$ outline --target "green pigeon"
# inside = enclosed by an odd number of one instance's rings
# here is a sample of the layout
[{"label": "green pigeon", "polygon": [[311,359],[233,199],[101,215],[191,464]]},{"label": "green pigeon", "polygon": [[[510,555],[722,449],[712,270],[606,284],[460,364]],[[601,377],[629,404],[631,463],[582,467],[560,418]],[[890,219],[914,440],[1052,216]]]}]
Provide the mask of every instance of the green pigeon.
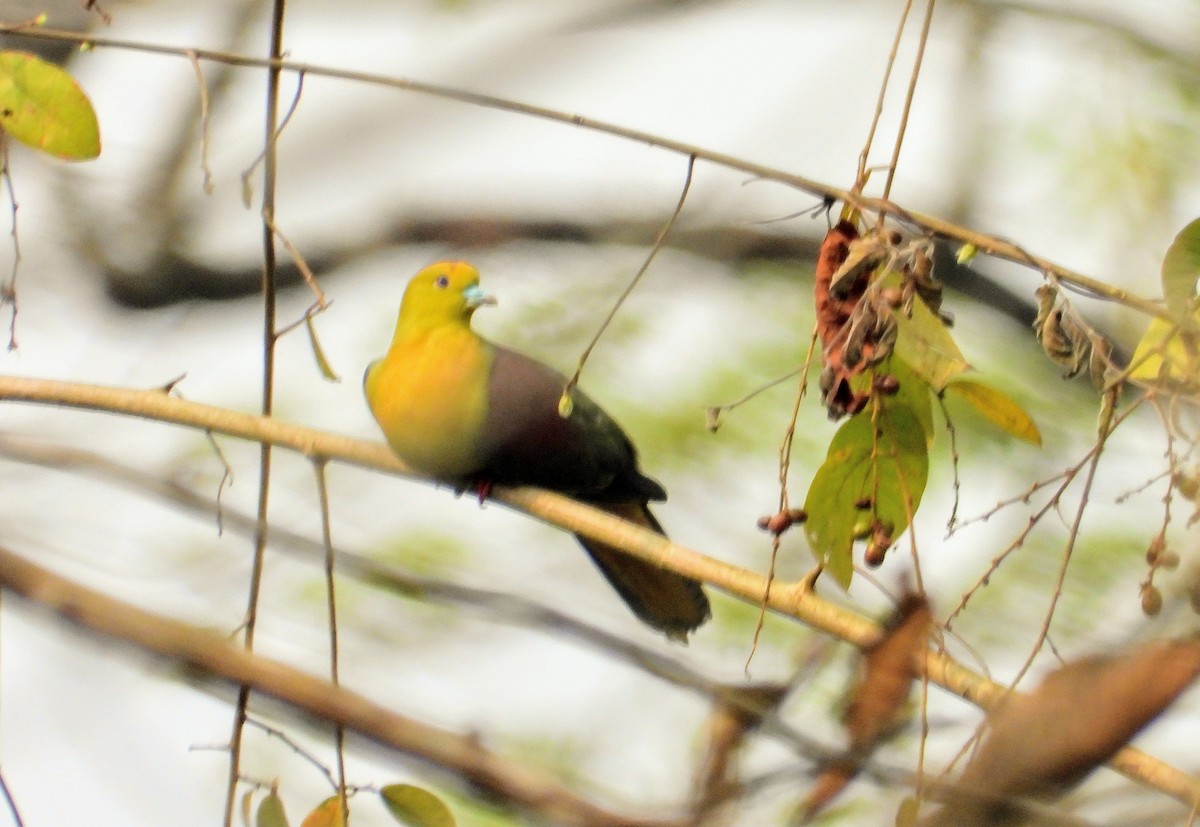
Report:
[{"label": "green pigeon", "polygon": [[[537,486],[566,494],[661,534],[665,533],[648,508],[648,502],[667,499],[662,485],[639,472],[635,447],[615,421],[579,389],[571,390],[570,405],[560,406],[567,380],[561,373],[521,353],[488,342],[470,327],[475,309],[495,302],[480,289],[478,270],[465,262],[443,261],[423,269],[410,280],[403,297],[392,342],[385,356],[371,363],[363,379],[366,401],[393,451],[414,470],[462,488],[475,487],[484,495],[492,484]],[[640,619],[675,640],[683,641],[711,615],[709,603],[698,582],[625,554],[611,546],[576,535],[606,578]]]}]

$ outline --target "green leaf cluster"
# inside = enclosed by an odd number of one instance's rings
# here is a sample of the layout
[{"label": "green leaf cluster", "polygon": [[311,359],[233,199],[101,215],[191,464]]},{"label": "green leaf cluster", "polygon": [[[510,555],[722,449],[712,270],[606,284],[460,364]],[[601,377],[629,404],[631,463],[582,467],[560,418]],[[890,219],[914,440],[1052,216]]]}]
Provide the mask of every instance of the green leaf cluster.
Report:
[{"label": "green leaf cluster", "polygon": [[[804,508],[808,515],[806,531],[813,552],[828,573],[845,588],[851,583],[854,564],[854,543],[865,540],[875,562],[910,525],[923,496],[928,477],[934,430],[930,393],[954,395],[969,405],[988,423],[1021,440],[1040,445],[1042,437],[1035,423],[1019,404],[1001,392],[976,381],[960,378],[970,368],[944,322],[920,300],[915,300],[909,313],[897,313],[898,336],[893,354],[874,374],[891,376],[899,387],[893,395],[873,391],[869,405],[842,425],[830,443],[827,454],[809,489]],[[875,376],[858,377],[865,389]]]},{"label": "green leaf cluster", "polygon": [[853,542],[867,538],[874,524],[882,525],[894,539],[908,527],[924,492],[929,466],[929,449],[932,439],[932,415],[928,387],[901,358],[892,356],[884,371],[898,380],[900,390],[893,396],[874,395],[870,405],[841,426],[830,444],[826,458],[810,486],[805,504],[808,517],[805,527],[811,547],[827,572],[845,588],[853,576]]}]

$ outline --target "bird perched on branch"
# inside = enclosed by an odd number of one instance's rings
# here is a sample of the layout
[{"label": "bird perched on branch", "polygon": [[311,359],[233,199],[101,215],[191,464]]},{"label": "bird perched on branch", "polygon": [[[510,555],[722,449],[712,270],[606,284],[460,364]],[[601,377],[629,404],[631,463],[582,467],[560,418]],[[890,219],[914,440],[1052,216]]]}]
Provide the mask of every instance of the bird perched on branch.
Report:
[{"label": "bird perched on branch", "polygon": [[[405,291],[389,351],[367,368],[363,386],[369,406],[393,451],[416,471],[463,488],[476,487],[483,496],[492,484],[536,486],[560,492],[662,534],[662,528],[648,509],[648,502],[667,499],[662,485],[639,472],[635,448],[616,422],[580,390],[572,389],[564,401],[565,376],[526,355],[488,342],[471,328],[471,317],[477,308],[496,302],[479,287],[479,273],[466,262],[443,261],[423,269],[411,279]],[[673,639],[682,641],[711,615],[709,603],[699,583],[623,553],[614,547],[576,535],[606,578],[640,619]]]}]

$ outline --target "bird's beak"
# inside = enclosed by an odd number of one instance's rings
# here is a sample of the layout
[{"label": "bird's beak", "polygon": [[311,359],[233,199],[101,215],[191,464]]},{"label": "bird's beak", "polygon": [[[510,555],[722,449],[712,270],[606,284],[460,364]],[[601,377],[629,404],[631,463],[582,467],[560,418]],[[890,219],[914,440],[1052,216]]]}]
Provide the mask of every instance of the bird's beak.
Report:
[{"label": "bird's beak", "polygon": [[463,296],[469,309],[475,309],[482,306],[489,305],[497,305],[497,300],[488,294],[477,284],[469,286],[463,290]]}]

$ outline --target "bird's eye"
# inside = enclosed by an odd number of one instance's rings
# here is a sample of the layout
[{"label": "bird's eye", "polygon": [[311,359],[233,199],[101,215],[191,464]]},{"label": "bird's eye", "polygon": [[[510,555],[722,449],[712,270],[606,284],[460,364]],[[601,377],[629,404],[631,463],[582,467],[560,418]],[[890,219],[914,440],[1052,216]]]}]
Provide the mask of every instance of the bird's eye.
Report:
[{"label": "bird's eye", "polygon": [[449,278],[445,275],[440,275],[435,281],[435,285],[439,288],[445,288],[449,286],[450,282]]}]

